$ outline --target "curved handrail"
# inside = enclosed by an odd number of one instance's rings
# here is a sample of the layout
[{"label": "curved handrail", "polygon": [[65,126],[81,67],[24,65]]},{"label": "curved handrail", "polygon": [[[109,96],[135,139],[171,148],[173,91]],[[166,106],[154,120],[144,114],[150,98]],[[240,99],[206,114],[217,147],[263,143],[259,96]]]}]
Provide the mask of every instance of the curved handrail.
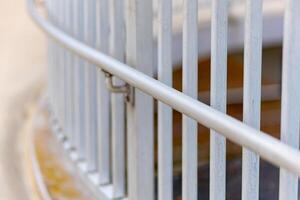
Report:
[{"label": "curved handrail", "polygon": [[54,26],[49,22],[38,14],[34,4],[34,0],[27,0],[28,9],[32,18],[36,23],[46,34],[66,48],[83,58],[94,64],[98,67],[123,80],[132,86],[150,95],[160,101],[168,105],[174,109],[194,119],[199,123],[220,133],[230,140],[259,154],[263,158],[277,166],[282,167],[300,176],[300,152],[296,149],[289,146],[278,140],[239,121],[200,102],[158,81],[111,57],[100,52],[69,36]]}]

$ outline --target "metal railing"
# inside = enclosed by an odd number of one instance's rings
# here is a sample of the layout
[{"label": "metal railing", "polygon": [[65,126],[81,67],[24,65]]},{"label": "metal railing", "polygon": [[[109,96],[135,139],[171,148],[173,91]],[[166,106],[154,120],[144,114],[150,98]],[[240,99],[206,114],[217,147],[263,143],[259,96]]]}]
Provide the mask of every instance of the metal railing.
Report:
[{"label": "metal railing", "polygon": [[[212,0],[211,31],[211,107],[198,100],[197,77],[199,49],[198,44],[198,0],[183,0],[182,49],[183,73],[183,92],[172,89],[172,63],[179,59],[174,57],[172,19],[174,15],[171,0],[157,1],[157,16],[153,16],[151,0],[46,0],[47,17],[43,17],[37,10],[33,0],[28,0],[28,8],[33,19],[49,37],[49,93],[52,116],[70,151],[70,155],[86,179],[98,193],[100,199],[126,198],[131,199],[173,199],[172,133],[172,108],[183,114],[182,143],[182,196],[184,200],[198,199],[197,178],[197,122],[211,129],[210,146],[210,199],[226,199],[226,139],[243,147],[243,164],[242,199],[254,200],[259,198],[259,156],[280,168],[280,181],[279,200],[293,200],[298,198],[298,176],[300,176],[300,154],[299,150],[300,98],[300,55],[300,0],[286,0],[283,41],[283,60],[281,141],[260,131],[261,73],[262,41],[264,37],[262,0],[246,0],[245,26],[243,122],[226,115],[226,85],[227,49],[229,5],[228,0]],[[154,162],[154,99],[158,100],[158,173],[155,175]],[[158,178],[158,194],[155,193],[154,184],[155,176]],[[157,35],[153,34],[153,23],[157,19]],[[157,36],[157,52],[153,40]],[[157,73],[157,79],[152,77]]]}]

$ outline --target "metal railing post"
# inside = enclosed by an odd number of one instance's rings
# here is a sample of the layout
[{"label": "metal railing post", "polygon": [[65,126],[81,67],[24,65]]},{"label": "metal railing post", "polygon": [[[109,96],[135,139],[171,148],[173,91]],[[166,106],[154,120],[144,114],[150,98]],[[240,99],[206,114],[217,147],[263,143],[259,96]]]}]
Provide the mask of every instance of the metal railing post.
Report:
[{"label": "metal railing post", "polygon": [[[173,134],[173,126],[172,108],[166,105],[161,102],[158,102],[158,200],[173,200]],[[173,72],[172,63],[172,0],[166,0],[162,1],[159,1],[158,10],[158,19],[159,23],[158,38],[158,80],[172,87],[172,76]]]},{"label": "metal railing post", "polygon": [[[105,82],[105,75],[101,70],[97,70],[97,109],[98,141],[98,162],[99,168],[98,168],[100,184],[105,184],[110,183],[111,179],[111,163],[110,159],[111,151],[111,133],[110,123],[111,109],[110,94],[106,87]],[[97,0],[96,3],[96,49],[101,52],[108,55],[109,53],[109,40],[110,36],[109,27],[109,7],[108,0]]]},{"label": "metal railing post", "polygon": [[[184,13],[183,36],[183,84],[182,82],[183,93],[193,98],[197,99],[198,89],[198,0],[184,0],[183,13]],[[182,192],[183,200],[196,200],[198,195],[197,183],[198,149],[197,151],[198,141],[197,122],[185,115],[183,115],[182,124],[182,150],[183,148],[182,157]]]},{"label": "metal railing post", "polygon": [[[114,197],[121,197],[125,196],[126,190],[126,184],[125,161],[126,157],[125,152],[126,152],[125,141],[125,107],[124,94],[120,94],[112,93],[111,98],[112,109],[111,110],[111,115],[112,153],[112,175],[113,193]],[[122,62],[126,61],[125,60],[125,2],[121,0],[110,0],[110,26],[111,24],[110,52],[111,56]],[[119,79],[114,77],[112,81],[114,85],[124,85],[124,82]]]},{"label": "metal railing post", "polygon": [[[286,4],[284,20],[284,28],[283,51],[282,80],[282,91],[281,114],[281,140],[294,148],[299,149],[299,142],[300,108],[299,101],[300,103],[300,93],[299,89],[300,83],[300,58],[299,54],[300,46],[300,1],[296,0],[287,0]],[[285,169],[280,168],[280,179],[279,200],[294,200],[298,199],[298,177]]]},{"label": "metal railing post", "polygon": [[[134,105],[127,103],[127,130],[128,164],[128,194],[130,199],[134,200],[138,200],[142,199],[147,200],[154,200],[154,146],[153,119],[154,115],[153,110],[153,98],[138,90],[135,90]],[[153,76],[153,52],[152,19],[152,0],[128,0],[127,5],[127,16],[126,23],[127,29],[126,42],[131,45],[127,45],[126,54],[126,62],[140,71],[150,76]]]},{"label": "metal railing post", "polygon": [[[262,13],[262,0],[247,0],[246,3],[245,32],[244,62],[244,80],[243,115],[243,121],[250,126],[259,130],[260,130],[261,102],[261,82],[262,60],[262,20],[263,22]],[[242,200],[259,200],[259,155],[243,147],[242,164]]]},{"label": "metal railing post", "polygon": [[[211,99],[210,105],[214,108],[222,112],[226,113],[227,84],[227,53],[228,9],[228,0],[214,0],[212,1],[211,44],[211,88],[210,93]],[[225,200],[226,196],[226,140],[224,136],[217,132],[211,129],[210,134],[210,200]]]}]

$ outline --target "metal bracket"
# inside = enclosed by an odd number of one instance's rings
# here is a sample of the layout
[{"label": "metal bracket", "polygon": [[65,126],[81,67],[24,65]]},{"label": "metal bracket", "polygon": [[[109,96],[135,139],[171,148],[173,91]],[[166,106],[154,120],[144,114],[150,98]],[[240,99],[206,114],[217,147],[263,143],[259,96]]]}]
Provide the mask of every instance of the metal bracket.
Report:
[{"label": "metal bracket", "polygon": [[123,85],[114,85],[113,82],[113,75],[106,71],[102,70],[105,76],[105,80],[106,86],[109,91],[113,93],[123,93],[125,96],[125,100],[128,104],[129,103],[133,104],[134,96],[134,88],[128,84],[126,83]]}]

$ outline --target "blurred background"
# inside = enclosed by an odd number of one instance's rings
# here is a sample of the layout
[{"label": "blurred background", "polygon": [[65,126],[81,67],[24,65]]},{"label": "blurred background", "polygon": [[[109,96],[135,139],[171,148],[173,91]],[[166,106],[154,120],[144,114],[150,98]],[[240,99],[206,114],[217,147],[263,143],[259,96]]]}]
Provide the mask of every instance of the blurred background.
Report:
[{"label": "blurred background", "polygon": [[26,11],[25,0],[1,0],[0,3],[0,200],[11,200],[18,199],[27,200],[26,186],[22,174],[22,150],[21,146],[22,138],[20,131],[22,123],[26,117],[24,110],[25,105],[31,102],[37,95],[44,84],[46,53],[45,38],[41,31],[32,23]]}]

